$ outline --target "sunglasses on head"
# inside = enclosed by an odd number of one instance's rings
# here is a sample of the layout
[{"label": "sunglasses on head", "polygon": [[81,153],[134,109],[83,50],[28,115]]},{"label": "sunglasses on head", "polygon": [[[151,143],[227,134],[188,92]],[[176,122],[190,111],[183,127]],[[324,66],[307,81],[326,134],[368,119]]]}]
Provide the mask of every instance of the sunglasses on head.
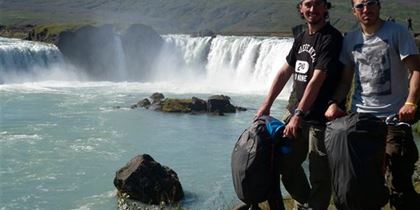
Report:
[{"label": "sunglasses on head", "polygon": [[359,10],[363,10],[366,5],[367,8],[371,8],[378,5],[380,3],[377,1],[368,1],[364,3],[355,4],[354,7],[355,9]]}]

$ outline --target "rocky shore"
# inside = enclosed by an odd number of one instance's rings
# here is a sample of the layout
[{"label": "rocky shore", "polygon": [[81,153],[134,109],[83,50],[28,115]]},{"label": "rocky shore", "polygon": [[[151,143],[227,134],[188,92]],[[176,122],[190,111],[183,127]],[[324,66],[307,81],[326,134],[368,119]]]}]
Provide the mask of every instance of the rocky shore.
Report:
[{"label": "rocky shore", "polygon": [[[28,24],[24,25],[10,26],[0,25],[0,36],[4,37],[15,38],[45,42],[57,44],[59,40],[59,33],[67,31],[73,31],[88,25],[84,24],[60,24],[40,25],[36,25]],[[245,31],[241,32],[231,32],[227,31],[218,33],[210,30],[203,30],[190,34],[193,36],[211,36],[222,35],[231,36],[229,35],[238,36],[265,36],[288,37],[292,37],[293,35],[292,31],[259,31],[249,32]],[[420,32],[414,32],[413,34],[415,37],[417,46],[418,46],[420,50]]]},{"label": "rocky shore", "polygon": [[[29,40],[38,41],[56,44],[58,43],[58,34],[62,32],[61,31],[57,33],[51,33],[49,29],[48,28],[44,28],[39,31],[38,30],[39,27],[29,24],[28,25],[20,26],[8,26],[0,25],[0,36],[10,38],[16,38],[25,40]],[[67,30],[68,29],[63,29],[63,31]]]}]

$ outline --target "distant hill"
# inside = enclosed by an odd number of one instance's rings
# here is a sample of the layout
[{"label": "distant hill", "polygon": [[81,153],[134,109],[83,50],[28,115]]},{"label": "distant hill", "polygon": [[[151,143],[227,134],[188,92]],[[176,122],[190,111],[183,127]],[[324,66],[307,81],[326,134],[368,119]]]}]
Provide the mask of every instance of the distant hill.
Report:
[{"label": "distant hill", "polygon": [[[189,33],[207,29],[217,32],[269,32],[290,31],[292,27],[303,22],[297,14],[296,5],[299,0],[0,0],[0,24],[7,25],[41,24],[62,23],[111,23],[119,25],[126,25],[134,23],[142,23],[151,26],[160,33]],[[391,15],[398,22],[406,24],[405,19],[410,16],[413,20],[413,26],[415,30],[420,31],[420,0],[382,0],[382,14],[384,19]],[[333,7],[330,11],[331,22],[341,30],[346,31],[355,26],[355,20],[351,12],[349,0],[331,0]]]}]

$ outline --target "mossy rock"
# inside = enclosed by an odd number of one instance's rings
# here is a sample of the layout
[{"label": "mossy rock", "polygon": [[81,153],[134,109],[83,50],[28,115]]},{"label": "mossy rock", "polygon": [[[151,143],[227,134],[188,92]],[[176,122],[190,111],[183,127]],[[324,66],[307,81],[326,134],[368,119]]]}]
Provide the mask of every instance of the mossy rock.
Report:
[{"label": "mossy rock", "polygon": [[164,112],[180,112],[184,113],[191,112],[191,109],[192,99],[166,99],[160,104],[162,105],[162,109],[160,109]]}]

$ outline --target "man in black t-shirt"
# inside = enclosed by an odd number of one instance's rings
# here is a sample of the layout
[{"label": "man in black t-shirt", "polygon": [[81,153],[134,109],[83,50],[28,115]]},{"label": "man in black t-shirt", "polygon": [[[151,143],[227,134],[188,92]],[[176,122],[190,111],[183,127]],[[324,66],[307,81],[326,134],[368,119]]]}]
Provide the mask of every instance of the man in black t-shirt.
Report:
[{"label": "man in black t-shirt", "polygon": [[[292,138],[292,154],[282,157],[282,180],[286,189],[295,201],[298,209],[326,210],[330,204],[331,190],[329,168],[324,145],[324,134],[326,121],[324,114],[340,77],[341,65],[338,59],[342,42],[342,34],[328,23],[328,10],[332,5],[326,0],[301,0],[297,7],[302,18],[306,21],[307,29],[297,36],[286,59],[287,63],[282,66],[275,78],[268,94],[255,116],[269,115],[271,106],[291,76],[293,76],[293,89],[289,101],[288,109],[290,113],[284,133],[285,136]],[[309,150],[309,159],[310,185],[301,165],[308,155]],[[275,203],[272,199],[269,203]]]}]

